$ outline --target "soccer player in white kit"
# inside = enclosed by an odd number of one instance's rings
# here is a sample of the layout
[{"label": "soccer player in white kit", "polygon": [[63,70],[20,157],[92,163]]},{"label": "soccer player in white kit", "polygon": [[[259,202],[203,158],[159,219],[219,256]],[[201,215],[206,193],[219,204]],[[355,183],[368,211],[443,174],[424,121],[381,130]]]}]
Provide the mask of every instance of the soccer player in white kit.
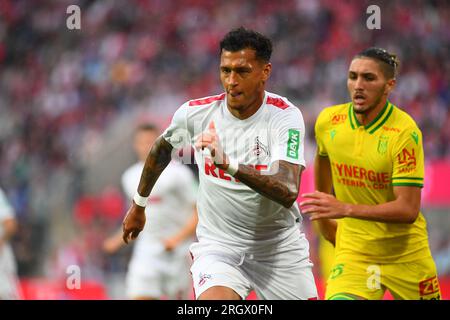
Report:
[{"label": "soccer player in white kit", "polygon": [[3,191],[0,188],[0,300],[15,300],[21,298],[20,292],[20,288],[17,276],[17,268],[15,258],[11,247],[9,243],[10,238],[13,236],[17,229],[17,224],[13,208],[9,203]]},{"label": "soccer player in white kit", "polygon": [[195,158],[198,165],[200,182],[197,204],[199,219],[197,230],[198,241],[189,248],[194,260],[191,270],[196,298],[201,299],[245,299],[252,289],[260,299],[316,299],[317,293],[309,257],[309,244],[301,229],[301,215],[296,201],[298,194],[301,173],[305,166],[303,154],[305,131],[301,111],[285,98],[266,91],[265,86],[271,72],[270,58],[272,49],[271,41],[259,33],[240,27],[228,33],[220,43],[220,78],[226,93],[188,101],[176,111],[171,124],[155,143],[146,160],[138,189],[123,224],[123,238],[125,242],[136,238],[145,224],[144,207],[156,181],[170,160],[172,151],[188,143],[196,147]]},{"label": "soccer player in white kit", "polygon": [[[189,254],[189,245],[194,241],[195,229],[197,224],[196,199],[196,180],[192,171],[180,162],[172,161],[161,175],[153,189],[152,195],[149,199],[150,206],[146,209],[146,217],[148,221],[141,235],[134,246],[126,278],[126,295],[132,299],[157,299],[163,297],[171,299],[188,299],[192,288],[189,272],[191,261]],[[147,154],[159,134],[157,128],[152,124],[142,124],[137,128],[134,139],[134,148],[139,160],[122,174],[122,185],[124,192],[131,200],[137,188]],[[105,240],[104,249],[110,253],[114,253],[124,245],[121,232]]]}]

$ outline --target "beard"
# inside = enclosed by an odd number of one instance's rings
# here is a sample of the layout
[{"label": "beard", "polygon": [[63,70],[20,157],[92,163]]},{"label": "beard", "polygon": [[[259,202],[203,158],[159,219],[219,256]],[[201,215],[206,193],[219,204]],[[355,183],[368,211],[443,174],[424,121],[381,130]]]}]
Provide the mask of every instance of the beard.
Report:
[{"label": "beard", "polygon": [[357,109],[353,105],[353,109],[356,114],[364,114],[368,113],[377,107],[380,103],[383,98],[383,94],[385,91],[385,86],[383,86],[378,93],[376,97],[374,102],[366,107],[367,108]]}]

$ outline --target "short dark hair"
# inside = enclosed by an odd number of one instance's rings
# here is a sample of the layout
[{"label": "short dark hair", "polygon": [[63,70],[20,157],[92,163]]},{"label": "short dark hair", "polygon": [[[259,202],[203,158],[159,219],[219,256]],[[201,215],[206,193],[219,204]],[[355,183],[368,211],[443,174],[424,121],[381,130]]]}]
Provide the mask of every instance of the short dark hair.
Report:
[{"label": "short dark hair", "polygon": [[388,51],[382,48],[376,47],[371,47],[362,51],[355,56],[355,58],[364,57],[371,58],[378,61],[381,67],[383,73],[387,79],[391,79],[396,77],[398,71],[399,63],[400,63],[396,55],[388,52]]},{"label": "short dark hair", "polygon": [[220,42],[220,53],[224,50],[234,52],[247,48],[255,49],[255,54],[256,58],[261,60],[265,62],[269,62],[271,57],[272,51],[272,44],[271,40],[267,37],[253,30],[250,30],[243,27],[239,27],[228,32]]}]

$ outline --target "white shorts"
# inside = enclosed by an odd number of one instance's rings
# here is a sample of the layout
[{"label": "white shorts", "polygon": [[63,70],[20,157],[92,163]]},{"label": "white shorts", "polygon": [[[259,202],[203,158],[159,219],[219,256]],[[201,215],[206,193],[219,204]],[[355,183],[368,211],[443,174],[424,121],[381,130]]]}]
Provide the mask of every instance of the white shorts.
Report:
[{"label": "white shorts", "polygon": [[126,292],[128,297],[132,299],[140,297],[162,298],[173,299],[188,299],[192,291],[192,284],[189,270],[191,262],[188,251],[188,247],[179,248],[172,252],[167,252],[161,246],[158,248],[154,248],[145,252],[141,252],[134,254],[130,262],[126,280]]},{"label": "white shorts", "polygon": [[18,277],[17,277],[15,260],[10,247],[5,245],[1,246],[0,244],[0,300],[14,300],[21,299],[21,293],[19,281]]},{"label": "white shorts", "polygon": [[312,264],[309,259],[309,246],[306,239],[300,237],[298,242],[286,246],[281,244],[275,248],[267,248],[264,253],[253,254],[234,251],[232,247],[227,247],[217,243],[210,242],[202,243],[198,242],[191,245],[190,250],[194,260],[191,270],[196,299],[205,291],[214,286],[223,286],[233,289],[244,300],[253,289],[260,300],[300,300],[317,299],[317,291],[312,271]]}]

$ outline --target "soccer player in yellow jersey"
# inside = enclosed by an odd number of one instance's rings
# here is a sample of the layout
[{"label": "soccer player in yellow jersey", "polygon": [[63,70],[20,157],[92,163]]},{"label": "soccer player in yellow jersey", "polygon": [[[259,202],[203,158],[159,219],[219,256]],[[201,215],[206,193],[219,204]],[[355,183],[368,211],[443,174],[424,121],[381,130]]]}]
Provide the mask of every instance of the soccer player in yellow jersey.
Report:
[{"label": "soccer player in yellow jersey", "polygon": [[323,109],[316,122],[315,132],[318,148],[315,160],[316,192],[303,195],[307,199],[301,203],[303,212],[318,222],[320,230],[324,237],[335,245],[335,258],[333,267],[327,282],[326,299],[382,299],[388,289],[395,299],[441,299],[436,269],[429,247],[425,219],[420,211],[421,191],[424,181],[424,159],[421,132],[412,118],[388,100],[388,96],[395,86],[398,61],[395,56],[380,48],[369,48],[356,55],[350,64],[347,83],[352,102]]}]

